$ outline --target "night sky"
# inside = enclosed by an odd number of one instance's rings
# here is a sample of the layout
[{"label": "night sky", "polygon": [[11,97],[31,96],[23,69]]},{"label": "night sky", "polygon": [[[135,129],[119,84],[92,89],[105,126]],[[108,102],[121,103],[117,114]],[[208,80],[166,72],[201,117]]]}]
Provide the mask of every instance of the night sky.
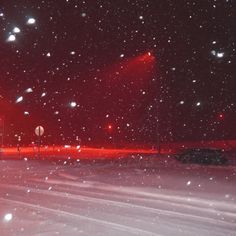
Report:
[{"label": "night sky", "polygon": [[16,143],[19,134],[24,145],[35,140],[34,129],[39,124],[45,127],[44,143],[55,143],[74,144],[80,142],[85,145],[128,144],[154,144],[157,139],[157,118],[162,141],[229,139],[236,139],[236,128],[235,35],[235,1],[231,0],[129,0],[77,1],[73,0],[37,1],[28,0],[14,1],[5,1],[0,2],[0,71],[0,115],[5,119],[5,145]]}]

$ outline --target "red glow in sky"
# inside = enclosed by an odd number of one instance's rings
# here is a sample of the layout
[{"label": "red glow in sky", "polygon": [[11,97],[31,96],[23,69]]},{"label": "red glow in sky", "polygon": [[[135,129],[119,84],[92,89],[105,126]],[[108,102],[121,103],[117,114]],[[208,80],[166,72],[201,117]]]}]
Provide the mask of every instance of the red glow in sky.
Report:
[{"label": "red glow in sky", "polygon": [[[72,110],[70,106],[68,113],[75,122],[71,122],[72,126],[68,127],[68,117],[60,117],[60,111],[51,111],[55,116],[51,117],[48,112],[40,113],[38,109],[29,110],[23,106],[34,96],[34,92],[19,94],[25,97],[24,102],[16,104],[11,104],[11,106],[18,108],[20,115],[15,116],[12,109],[5,112],[8,115],[7,120],[10,124],[10,113],[14,115],[12,120],[22,118],[22,122],[17,122],[17,126],[14,126],[14,134],[22,134],[22,144],[27,144],[35,140],[34,130],[37,125],[42,123],[47,133],[41,138],[45,144],[52,143],[52,138],[54,144],[61,143],[59,132],[63,132],[63,137],[70,141],[75,142],[71,135],[73,132],[81,139],[83,143],[87,144],[88,137],[92,137],[91,144],[105,144],[110,141],[105,133],[111,133],[119,126],[121,131],[119,136],[116,140],[117,143],[121,142],[132,143],[130,128],[127,128],[127,123],[132,124],[133,130],[139,134],[138,129],[145,123],[146,117],[137,118],[144,113],[142,109],[147,102],[149,93],[153,93],[152,78],[153,80],[155,69],[155,58],[151,51],[147,51],[144,53],[130,57],[126,56],[122,57],[117,61],[96,72],[96,77],[93,73],[85,72],[86,77],[91,78],[90,82],[82,85],[78,86],[77,80],[72,82],[74,86],[78,88],[78,96],[73,97],[73,100],[68,95],[63,104],[69,105],[66,99],[69,101],[74,101],[80,105]],[[60,126],[55,126],[55,120],[61,122],[62,131],[57,128]],[[17,141],[14,135],[10,135],[12,143]],[[117,125],[116,127],[108,121],[114,121]],[[81,126],[84,126],[85,132],[81,132]],[[26,117],[25,111],[29,113]],[[4,101],[0,100],[0,105]],[[87,112],[79,112],[83,110]],[[101,127],[104,127],[101,132]],[[7,145],[7,138],[5,142]]]},{"label": "red glow in sky", "polygon": [[146,52],[148,53],[145,53],[137,57],[138,59],[147,63],[151,63],[155,61],[155,58],[151,52]]}]

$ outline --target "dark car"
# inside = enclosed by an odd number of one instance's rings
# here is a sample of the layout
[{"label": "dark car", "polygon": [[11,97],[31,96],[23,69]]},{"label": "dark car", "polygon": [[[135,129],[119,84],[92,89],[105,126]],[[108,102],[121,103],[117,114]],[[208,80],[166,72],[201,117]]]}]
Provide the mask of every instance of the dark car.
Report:
[{"label": "dark car", "polygon": [[223,150],[217,149],[197,148],[193,148],[195,149],[187,149],[185,150],[181,153],[176,155],[175,158],[179,161],[183,163],[188,163],[205,164],[210,165],[208,164],[215,165],[222,165],[227,163],[227,160],[222,151]]}]

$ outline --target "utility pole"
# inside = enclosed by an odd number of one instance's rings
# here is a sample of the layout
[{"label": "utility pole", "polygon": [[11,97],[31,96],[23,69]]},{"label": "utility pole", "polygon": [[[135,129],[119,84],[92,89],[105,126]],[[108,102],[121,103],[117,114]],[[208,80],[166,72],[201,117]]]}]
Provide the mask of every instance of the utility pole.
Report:
[{"label": "utility pole", "polygon": [[1,145],[0,147],[2,148],[4,144],[4,117],[2,116],[0,116],[0,130],[1,142],[0,146]]},{"label": "utility pole", "polygon": [[161,153],[161,149],[160,134],[160,130],[159,119],[157,116],[157,150],[159,155]]},{"label": "utility pole", "polygon": [[157,109],[156,120],[156,130],[157,134],[156,132],[157,138],[157,151],[159,155],[161,152],[161,147],[160,132],[160,123],[159,108],[159,103],[157,99],[157,104],[156,111]]},{"label": "utility pole", "polygon": [[157,92],[156,105],[156,124],[157,140],[157,151],[159,155],[161,152],[161,143],[160,126],[160,105],[161,101],[160,98],[161,100],[160,84],[158,82],[158,78],[156,78],[156,85],[157,89],[156,94]]}]

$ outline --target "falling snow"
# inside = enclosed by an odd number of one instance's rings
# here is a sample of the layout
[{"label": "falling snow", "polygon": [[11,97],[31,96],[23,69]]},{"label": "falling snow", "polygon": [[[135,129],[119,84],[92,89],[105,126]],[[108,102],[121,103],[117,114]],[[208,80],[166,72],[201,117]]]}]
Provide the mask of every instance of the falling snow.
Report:
[{"label": "falling snow", "polygon": [[12,34],[10,34],[7,40],[9,42],[14,42],[16,40],[16,36]]},{"label": "falling snow", "polygon": [[[48,1],[26,4],[21,2],[14,4],[7,2],[1,5],[0,16],[3,37],[2,44],[0,103],[10,104],[15,101],[17,106],[12,108],[19,117],[8,114],[6,105],[2,112],[11,127],[5,141],[14,143],[15,129],[19,129],[23,136],[23,142],[30,143],[32,131],[36,121],[50,127],[45,137],[50,143],[55,141],[52,137],[56,134],[56,141],[61,143],[75,143],[75,136],[79,136],[85,144],[112,144],[112,135],[118,143],[143,143],[156,144],[156,121],[159,120],[159,130],[163,141],[190,140],[194,136],[194,140],[234,139],[236,131],[234,123],[235,117],[234,60],[236,51],[235,47],[233,17],[233,1],[212,1],[208,0],[203,2],[191,1],[183,1],[180,6],[177,1],[172,0],[162,4],[154,1],[135,1],[124,4],[107,1],[102,4],[96,0],[93,5],[86,2],[77,3],[67,0],[58,4]],[[109,122],[117,127],[107,135],[106,130]],[[225,119],[220,123],[217,119],[219,113],[225,113]],[[30,116],[21,116],[25,111],[29,112]],[[127,121],[133,129],[126,129]],[[27,92],[25,88],[32,88],[33,91]],[[109,119],[105,115],[110,114]]]},{"label": "falling snow", "polygon": [[13,217],[12,213],[7,213],[6,215],[5,213],[4,220],[6,222],[7,222],[11,221]]},{"label": "falling snow", "polygon": [[36,23],[36,20],[34,18],[30,18],[27,20],[27,24],[31,25]]},{"label": "falling snow", "polygon": [[0,8],[1,37],[0,116],[0,235],[164,235],[196,235],[233,236],[236,231],[236,122],[235,56],[236,52],[235,23],[235,1],[231,0],[182,0],[147,0],[111,1],[39,0],[35,1],[2,1]]}]

